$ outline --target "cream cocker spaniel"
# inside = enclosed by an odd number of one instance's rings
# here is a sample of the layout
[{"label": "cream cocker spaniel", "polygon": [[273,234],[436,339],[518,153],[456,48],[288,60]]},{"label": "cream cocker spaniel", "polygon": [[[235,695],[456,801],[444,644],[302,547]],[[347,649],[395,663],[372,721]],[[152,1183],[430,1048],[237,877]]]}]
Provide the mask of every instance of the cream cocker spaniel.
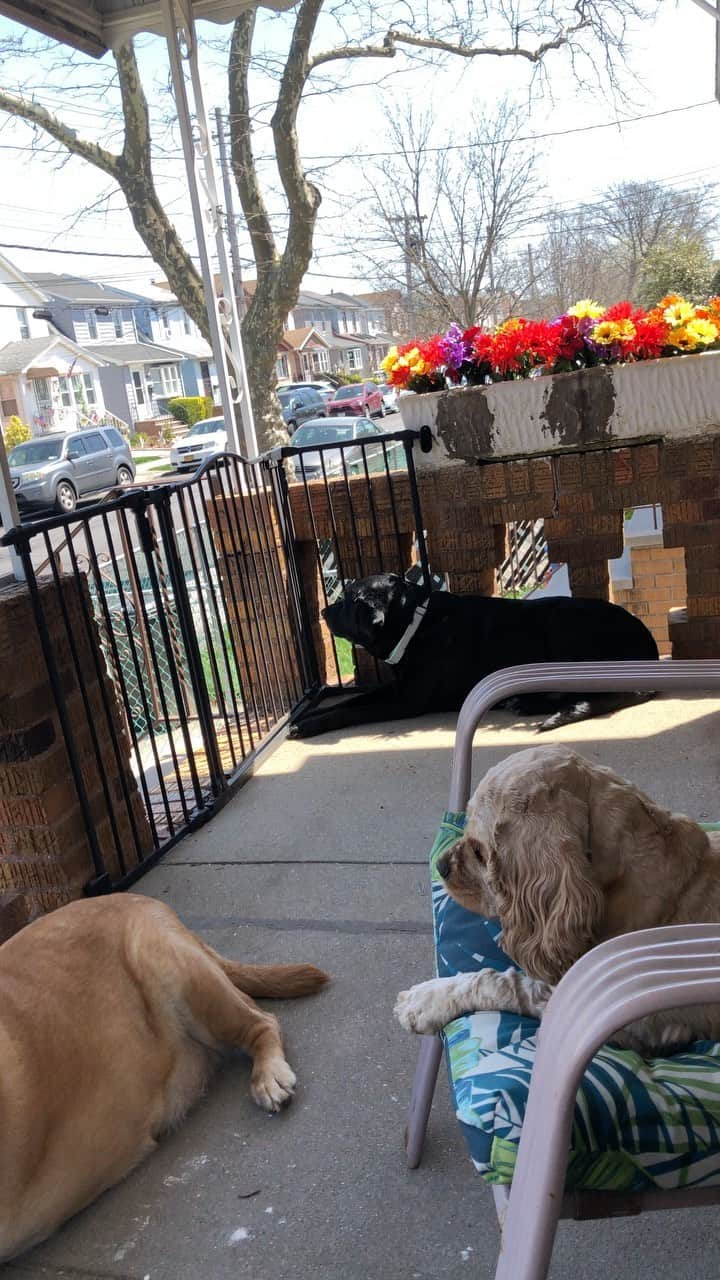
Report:
[{"label": "cream cocker spaniel", "polygon": [[[489,970],[427,981],[400,993],[394,1010],[402,1026],[418,1033],[434,1033],[459,1015],[484,1010],[501,1010],[541,1018],[553,986],[582,954],[605,939],[636,930],[670,924],[720,921],[720,832],[708,833],[690,818],[663,810],[632,784],[563,746],[531,748],[511,755],[485,775],[468,805],[465,834],[436,864],[450,895],[471,912],[501,919],[503,950],[524,972]],[[613,1042],[648,1055],[700,1039],[720,1039],[720,1005],[707,1005],[665,1011],[631,1024],[613,1037]]]}]

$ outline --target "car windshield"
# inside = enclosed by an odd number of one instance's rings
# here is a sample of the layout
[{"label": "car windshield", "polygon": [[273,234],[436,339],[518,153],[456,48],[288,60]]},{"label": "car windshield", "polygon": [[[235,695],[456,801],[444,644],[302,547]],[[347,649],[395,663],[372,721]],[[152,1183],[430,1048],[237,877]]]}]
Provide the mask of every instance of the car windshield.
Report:
[{"label": "car windshield", "polygon": [[217,418],[198,422],[191,428],[190,435],[194,436],[213,435],[224,430],[224,420]]},{"label": "car windshield", "polygon": [[291,400],[295,398],[295,391],[285,391],[287,392],[279,393],[278,397],[282,408],[287,408]]},{"label": "car windshield", "polygon": [[293,435],[292,440],[293,446],[300,446],[330,444],[353,439],[353,430],[354,424],[335,424],[324,422],[308,423],[298,429]]},{"label": "car windshield", "polygon": [[334,395],[334,400],[344,400],[356,398],[362,394],[362,387],[355,385],[348,385],[337,389]]},{"label": "car windshield", "polygon": [[56,439],[43,439],[26,442],[16,446],[10,454],[8,461],[10,466],[21,466],[58,460],[61,458],[64,436]]}]

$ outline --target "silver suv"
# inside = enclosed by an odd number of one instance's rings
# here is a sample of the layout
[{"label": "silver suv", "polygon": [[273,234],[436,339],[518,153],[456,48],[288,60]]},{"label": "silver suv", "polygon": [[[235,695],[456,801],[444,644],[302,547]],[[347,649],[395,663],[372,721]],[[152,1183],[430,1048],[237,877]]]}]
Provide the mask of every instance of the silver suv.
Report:
[{"label": "silver suv", "polygon": [[10,452],[8,462],[19,511],[50,507],[61,513],[73,512],[78,498],[106,490],[118,484],[131,482],[135,477],[136,469],[128,443],[116,428],[103,426],[69,433],[53,433],[19,444]]}]

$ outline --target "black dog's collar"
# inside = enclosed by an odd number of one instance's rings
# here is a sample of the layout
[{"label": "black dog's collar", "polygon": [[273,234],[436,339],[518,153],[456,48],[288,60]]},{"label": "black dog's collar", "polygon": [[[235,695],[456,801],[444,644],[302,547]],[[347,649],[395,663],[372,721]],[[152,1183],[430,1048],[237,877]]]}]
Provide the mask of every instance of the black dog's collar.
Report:
[{"label": "black dog's collar", "polygon": [[387,664],[395,665],[402,659],[411,640],[421,625],[428,607],[429,597],[416,607],[411,621],[398,642],[384,660]]}]

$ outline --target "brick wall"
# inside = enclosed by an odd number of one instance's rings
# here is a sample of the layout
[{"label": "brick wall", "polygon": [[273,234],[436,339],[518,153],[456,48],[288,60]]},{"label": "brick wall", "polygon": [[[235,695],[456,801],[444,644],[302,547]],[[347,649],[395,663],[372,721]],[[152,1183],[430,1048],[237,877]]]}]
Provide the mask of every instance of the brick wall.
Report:
[{"label": "brick wall", "polygon": [[[27,590],[19,583],[0,588],[0,942],[37,916],[82,895],[85,885],[96,875],[59,718]],[[115,877],[152,849],[152,837],[144,807],[130,764],[130,747],[112,681],[108,676],[94,626],[89,637],[80,599],[90,602],[84,579],[60,578],[60,593],[51,581],[39,580],[39,594],[59,675],[89,804],[107,871]],[[72,633],[77,663],[71,652],[65,616]],[[84,684],[90,717],[82,695],[78,670]],[[90,718],[99,750],[91,737]]]},{"label": "brick wall", "polygon": [[673,608],[685,608],[687,596],[687,584],[684,549],[680,548],[665,548],[661,546],[640,546],[631,548],[630,554],[631,558],[633,589],[625,590],[616,588],[611,590],[611,598],[641,619],[653,634],[658,644],[661,655],[670,655],[672,651],[669,633],[669,611]]}]

